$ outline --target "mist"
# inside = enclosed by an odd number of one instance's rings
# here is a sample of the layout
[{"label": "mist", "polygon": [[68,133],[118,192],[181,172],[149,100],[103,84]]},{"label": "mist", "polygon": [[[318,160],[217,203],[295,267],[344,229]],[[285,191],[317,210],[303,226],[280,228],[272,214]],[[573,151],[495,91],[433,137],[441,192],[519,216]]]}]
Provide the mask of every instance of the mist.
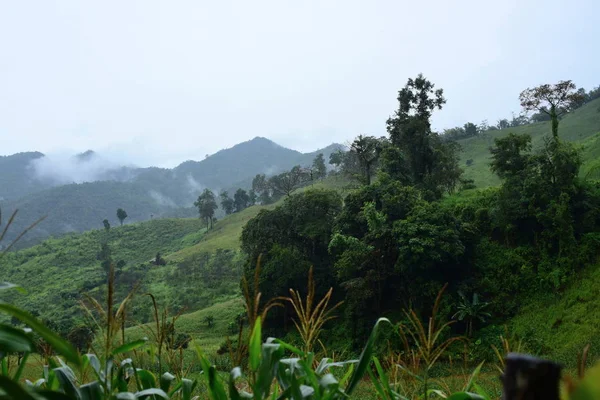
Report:
[{"label": "mist", "polygon": [[[56,152],[31,161],[29,165],[33,178],[55,184],[61,184],[80,183],[111,179],[116,179],[115,173],[127,165],[120,163],[107,157],[92,152],[88,152],[78,155],[68,154],[64,152]],[[124,169],[119,172],[119,180],[127,180],[131,178]]]}]

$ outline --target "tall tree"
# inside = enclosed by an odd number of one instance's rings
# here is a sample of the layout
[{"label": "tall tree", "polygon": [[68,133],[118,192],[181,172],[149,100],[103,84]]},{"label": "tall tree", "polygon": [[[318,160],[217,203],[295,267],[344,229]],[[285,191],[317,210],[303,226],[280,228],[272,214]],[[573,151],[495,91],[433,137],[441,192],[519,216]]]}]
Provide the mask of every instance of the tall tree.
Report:
[{"label": "tall tree", "polygon": [[326,177],[327,173],[327,170],[323,153],[319,153],[315,158],[313,161],[312,165],[312,169],[314,178],[318,179],[322,179]]},{"label": "tall tree", "polygon": [[207,224],[207,229],[212,228],[213,224],[215,210],[218,208],[215,197],[214,193],[209,189],[205,189],[194,204],[198,209],[201,218],[205,220]]},{"label": "tall tree", "polygon": [[398,98],[399,106],[394,116],[387,121],[387,128],[392,144],[401,150],[409,164],[409,172],[414,183],[418,185],[422,183],[433,168],[434,156],[431,146],[430,139],[433,134],[431,130],[430,117],[435,109],[441,109],[446,102],[442,89],[434,90],[434,85],[421,74],[415,79],[409,79],[406,85],[399,93]]},{"label": "tall tree", "polygon": [[576,91],[576,85],[570,80],[565,80],[553,85],[546,84],[533,88],[526,89],[520,94],[519,98],[521,105],[525,111],[537,111],[545,113],[549,115],[552,122],[552,135],[556,140],[558,136],[559,117],[564,114],[570,111],[584,100],[585,96]]},{"label": "tall tree", "polygon": [[109,231],[110,229],[110,224],[108,220],[109,219],[104,219],[103,222],[104,227],[106,231]]},{"label": "tall tree", "polygon": [[255,205],[257,201],[258,197],[254,189],[250,189],[248,193],[249,201],[248,205],[251,206]]},{"label": "tall tree", "polygon": [[270,187],[267,179],[265,174],[257,174],[254,178],[252,182],[252,189],[258,196],[258,200],[261,204],[265,205],[271,203],[271,198]]},{"label": "tall tree", "polygon": [[352,143],[350,146],[350,152],[355,154],[360,166],[361,174],[361,180],[365,185],[370,185],[372,176],[381,151],[381,144],[380,140],[372,136],[367,136],[359,135]]},{"label": "tall tree", "polygon": [[220,193],[220,195],[221,203],[220,203],[223,210],[225,211],[226,215],[230,215],[234,210],[234,200],[230,198],[227,191],[224,191]]},{"label": "tall tree", "polygon": [[244,190],[240,188],[239,187],[234,195],[234,200],[235,212],[239,212],[243,210],[248,207],[248,204],[250,199],[248,193]]},{"label": "tall tree", "polygon": [[[412,185],[422,190],[426,198],[432,199],[440,198],[445,191],[452,192],[459,180],[462,171],[458,166],[458,144],[442,139],[436,132],[431,131],[430,117],[435,109],[441,109],[445,101],[442,88],[435,90],[433,84],[421,75],[414,79],[409,79],[406,85],[399,93],[398,99],[399,105],[395,115],[387,121],[387,129],[390,136],[391,145],[387,146],[382,153],[382,169],[392,178],[404,184]],[[469,123],[463,129],[470,128]]]},{"label": "tall tree", "polygon": [[116,213],[118,220],[119,218],[120,224],[122,226],[124,221],[128,216],[126,211],[119,207]]}]

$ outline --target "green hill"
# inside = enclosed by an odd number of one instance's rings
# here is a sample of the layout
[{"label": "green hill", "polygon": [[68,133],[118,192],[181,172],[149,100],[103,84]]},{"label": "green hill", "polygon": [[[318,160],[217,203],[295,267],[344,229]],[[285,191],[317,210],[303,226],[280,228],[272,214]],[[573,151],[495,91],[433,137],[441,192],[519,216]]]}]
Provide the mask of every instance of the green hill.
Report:
[{"label": "green hill", "polygon": [[[318,152],[326,157],[341,147],[337,143],[311,153],[303,153],[280,146],[267,139],[258,137],[220,151],[200,161],[187,161],[172,169],[123,167],[104,165],[99,155],[90,151],[61,162],[61,177],[53,177],[52,158],[40,164],[33,164],[44,160],[42,153],[23,153],[0,158],[0,205],[6,215],[17,209],[21,210],[21,216],[17,221],[14,232],[18,232],[42,216],[47,216],[46,221],[20,243],[21,248],[36,243],[49,236],[57,236],[72,232],[80,232],[101,227],[105,217],[114,222],[116,208],[124,208],[129,214],[129,222],[145,221],[154,216],[189,216],[189,209],[203,189],[209,188],[217,192],[222,189],[232,192],[241,187],[247,189],[251,186],[252,178],[258,173],[274,174],[291,168],[296,165],[309,166]],[[69,168],[73,169],[73,180],[69,181]]]},{"label": "green hill", "polygon": [[[461,165],[464,170],[464,178],[473,179],[477,187],[497,186],[500,182],[498,177],[489,170],[490,155],[489,148],[494,145],[494,139],[505,136],[509,133],[522,134],[528,134],[532,136],[532,144],[534,148],[539,148],[543,143],[544,137],[550,134],[551,130],[550,122],[541,122],[517,127],[493,131],[487,131],[482,135],[457,141],[462,146]],[[567,115],[561,120],[559,128],[559,135],[562,139],[579,144],[583,146],[583,163],[582,174],[586,174],[593,165],[597,165],[600,154],[600,114],[598,110],[600,106],[600,98],[589,103]],[[466,165],[466,160],[472,160],[471,166]]]},{"label": "green hill", "polygon": [[[187,247],[196,245],[205,233],[204,223],[198,219],[161,219],[110,229],[109,233],[101,229],[57,239],[49,239],[36,246],[16,252],[6,253],[0,265],[0,273],[5,281],[19,283],[29,294],[14,296],[10,300],[16,304],[39,314],[41,318],[67,325],[75,323],[81,315],[79,303],[83,291],[95,296],[103,292],[107,276],[98,257],[103,242],[108,243],[115,264],[122,260],[126,264],[117,270],[116,277],[118,297],[124,297],[127,292],[136,286],[139,293],[152,292],[162,304],[169,306],[172,310],[201,308],[237,295],[239,278],[236,262],[237,252],[222,250],[206,253],[201,250],[171,262],[169,255]],[[135,308],[131,311],[136,321],[144,322],[150,318],[147,307]],[[153,261],[158,252],[168,261],[164,265],[156,265]]]}]

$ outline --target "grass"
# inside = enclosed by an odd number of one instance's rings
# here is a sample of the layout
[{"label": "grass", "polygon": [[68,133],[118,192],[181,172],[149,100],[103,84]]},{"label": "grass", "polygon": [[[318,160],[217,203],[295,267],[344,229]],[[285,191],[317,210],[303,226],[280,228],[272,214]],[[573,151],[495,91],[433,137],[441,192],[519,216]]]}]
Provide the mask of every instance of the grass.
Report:
[{"label": "grass", "polygon": [[176,261],[188,258],[196,254],[205,252],[210,253],[220,249],[238,250],[240,246],[240,238],[243,226],[263,209],[272,209],[276,205],[261,206],[257,205],[245,209],[240,212],[232,214],[219,221],[214,225],[213,229],[208,232],[196,243],[181,249],[181,250],[167,256],[168,260]]},{"label": "grass", "polygon": [[530,300],[512,320],[508,328],[525,341],[527,349],[535,354],[552,359],[571,367],[575,367],[577,356],[587,344],[591,344],[589,360],[597,360],[600,356],[600,264],[596,264],[577,276],[565,290],[559,293],[553,292],[538,293]]},{"label": "grass", "polygon": [[[108,233],[102,229],[56,239],[49,239],[38,245],[16,252],[6,254],[0,266],[0,273],[5,281],[18,283],[28,292],[24,295],[11,295],[10,301],[18,306],[31,310],[37,310],[42,318],[57,321],[80,313],[78,301],[81,291],[92,292],[106,283],[106,274],[97,258],[101,241],[108,241],[114,261],[123,260],[127,263],[122,271],[126,273],[137,270],[137,276],[142,276],[146,282],[160,281],[174,265],[156,266],[148,262],[158,253],[168,254],[200,240],[203,233],[203,224],[198,219],[162,219],[112,228]],[[144,265],[143,272],[138,270],[140,263]]]},{"label": "grass", "polygon": [[[551,133],[550,121],[495,131],[489,131],[480,136],[459,140],[462,149],[460,164],[464,171],[464,178],[473,179],[477,187],[499,186],[500,180],[489,170],[490,157],[489,148],[494,145],[494,139],[505,136],[511,132],[517,134],[531,134],[533,148],[539,148],[543,143],[543,138]],[[600,151],[599,135],[600,131],[600,113],[597,109],[600,105],[600,98],[587,104],[568,115],[559,124],[559,136],[564,140],[584,145],[583,158],[584,164],[582,170],[583,174],[592,164],[597,162]],[[467,167],[465,162],[473,159],[473,164]]]}]

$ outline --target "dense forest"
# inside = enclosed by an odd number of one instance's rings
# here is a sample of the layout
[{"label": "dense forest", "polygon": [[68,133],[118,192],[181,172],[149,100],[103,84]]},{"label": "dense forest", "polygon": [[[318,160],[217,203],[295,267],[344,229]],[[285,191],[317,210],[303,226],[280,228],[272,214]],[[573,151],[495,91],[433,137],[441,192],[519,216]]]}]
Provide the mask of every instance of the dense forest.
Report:
[{"label": "dense forest", "polygon": [[[568,81],[525,90],[519,97],[524,110],[548,115],[552,125],[540,149],[532,149],[531,137],[525,134],[512,134],[496,139],[489,150],[491,157],[490,169],[501,181],[501,186],[472,192],[472,182],[462,178],[457,143],[431,130],[430,120],[433,112],[446,104],[443,92],[422,76],[409,80],[398,96],[398,109],[387,122],[388,136],[382,138],[359,136],[345,153],[334,154],[331,161],[338,166],[339,172],[359,182],[360,187],[343,198],[333,191],[308,191],[289,198],[275,209],[262,211],[243,228],[242,248],[249,256],[245,274],[250,277],[261,260],[261,292],[268,298],[286,295],[289,288],[300,287],[310,265],[314,266],[318,293],[321,297],[331,286],[339,300],[344,300],[342,321],[337,336],[330,336],[332,345],[353,341],[353,347],[364,341],[378,316],[396,316],[402,309],[411,308],[421,315],[430,309],[440,288],[447,283],[446,305],[448,311],[462,302],[469,311],[453,330],[470,335],[488,325],[480,322],[484,313],[490,315],[492,323],[500,325],[516,313],[522,303],[537,292],[560,291],[582,270],[596,262],[600,243],[600,188],[596,182],[580,178],[580,149],[561,139],[560,122],[562,116],[585,103],[590,98]],[[280,318],[293,313],[273,313],[271,327],[280,333],[289,323]],[[485,311],[477,309],[475,299],[487,304]]]}]

